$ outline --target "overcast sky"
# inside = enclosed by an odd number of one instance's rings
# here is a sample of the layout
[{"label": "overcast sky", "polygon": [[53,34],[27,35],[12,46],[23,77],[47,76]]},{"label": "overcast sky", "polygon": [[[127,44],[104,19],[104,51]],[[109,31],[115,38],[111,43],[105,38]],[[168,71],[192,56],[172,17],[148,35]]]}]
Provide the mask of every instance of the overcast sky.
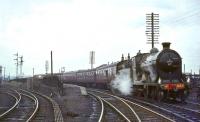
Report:
[{"label": "overcast sky", "polygon": [[162,49],[161,42],[168,41],[172,43],[171,48],[179,52],[186,67],[186,71],[190,72],[191,68],[194,72],[198,72],[200,65],[200,13],[200,0],[0,0],[0,65],[6,68],[6,74],[15,75],[16,69],[14,58],[16,58],[13,54],[18,52],[20,56],[23,55],[24,59],[23,71],[26,76],[32,74],[32,68],[35,67],[35,73],[45,73],[45,61],[48,60],[50,64],[50,51],[53,50],[54,64],[54,72],[58,72],[60,67],[66,67],[66,71],[90,68],[89,61],[89,53],[91,50],[95,50],[95,66],[110,62],[114,62],[120,60],[122,53],[126,56],[129,52],[133,56],[140,50],[143,52],[149,52],[151,45],[145,43],[147,39],[145,33],[146,29],[146,25],[145,21],[147,12],[148,13],[154,12],[160,15],[160,36],[159,41],[160,43],[155,46],[160,50]]}]

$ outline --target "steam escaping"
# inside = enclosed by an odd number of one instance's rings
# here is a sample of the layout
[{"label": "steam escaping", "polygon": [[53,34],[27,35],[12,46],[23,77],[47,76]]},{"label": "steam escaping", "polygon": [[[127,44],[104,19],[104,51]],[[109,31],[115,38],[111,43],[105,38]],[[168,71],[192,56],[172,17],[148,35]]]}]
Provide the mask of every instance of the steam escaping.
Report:
[{"label": "steam escaping", "polygon": [[[150,77],[150,82],[155,82],[158,76],[157,71],[156,73],[156,69],[154,65],[147,65],[144,67],[142,67],[144,71],[148,72]],[[145,75],[145,79],[144,77],[143,81],[148,79],[146,77]]]},{"label": "steam escaping", "polygon": [[[155,64],[156,66],[156,60],[159,53],[160,52],[149,55],[146,59],[141,65],[142,70],[149,73],[150,78],[151,82],[155,82],[158,76],[157,72],[156,71]],[[147,80],[147,78],[143,79],[146,80]]]},{"label": "steam escaping", "polygon": [[116,75],[115,79],[111,81],[111,85],[112,89],[120,91],[121,94],[126,95],[130,95],[133,89],[132,88],[133,83],[132,82],[130,78],[130,69],[123,69],[122,71],[121,69],[118,75]]}]

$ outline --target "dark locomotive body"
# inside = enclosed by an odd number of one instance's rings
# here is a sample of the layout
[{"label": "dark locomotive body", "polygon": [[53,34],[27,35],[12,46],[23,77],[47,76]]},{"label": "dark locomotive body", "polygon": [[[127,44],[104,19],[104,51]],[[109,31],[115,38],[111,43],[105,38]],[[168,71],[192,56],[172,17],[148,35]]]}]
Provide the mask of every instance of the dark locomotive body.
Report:
[{"label": "dark locomotive body", "polygon": [[110,85],[117,75],[119,75],[121,70],[128,69],[129,73],[133,86],[133,94],[137,95],[141,95],[145,97],[159,99],[157,100],[171,98],[175,99],[180,98],[183,102],[186,95],[187,89],[187,85],[186,81],[182,77],[182,60],[179,54],[175,51],[169,48],[170,43],[163,43],[163,50],[159,51],[155,48],[151,49],[150,53],[144,53],[138,52],[138,54],[132,58],[128,55],[127,60],[122,56],[121,61],[110,64],[105,64],[93,69],[84,70],[80,70],[76,71],[63,73],[61,76],[63,82],[75,84],[84,86],[88,87],[105,88],[112,89]]},{"label": "dark locomotive body", "polygon": [[162,99],[166,99],[170,98],[174,99],[179,98],[183,102],[187,94],[188,89],[187,88],[187,84],[182,75],[182,60],[179,54],[175,51],[171,49],[170,48],[170,43],[163,43],[163,50],[159,51],[155,48],[151,49],[150,53],[143,53],[143,54],[139,52],[136,56],[132,58],[133,80],[134,94],[141,94],[145,97],[155,98],[159,100]]},{"label": "dark locomotive body", "polygon": [[187,84],[182,73],[182,60],[179,54],[175,51],[170,49],[168,45],[170,44],[166,44],[166,48],[164,44],[163,48],[164,47],[163,51],[159,54],[157,60],[156,59],[157,66],[159,70],[157,70],[158,72],[158,74],[161,80],[161,87],[162,93],[166,99],[169,96],[175,99],[176,98],[178,97],[179,98],[182,100],[184,100],[186,95],[187,95]]}]

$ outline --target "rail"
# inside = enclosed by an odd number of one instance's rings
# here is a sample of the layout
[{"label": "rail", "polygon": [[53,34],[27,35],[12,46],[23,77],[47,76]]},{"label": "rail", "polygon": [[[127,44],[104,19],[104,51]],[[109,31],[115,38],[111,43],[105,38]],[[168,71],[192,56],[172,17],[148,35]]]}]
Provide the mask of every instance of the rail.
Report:
[{"label": "rail", "polygon": [[102,99],[98,96],[92,93],[87,93],[95,97],[100,101],[101,105],[101,112],[98,122],[101,122],[104,114],[104,105]]},{"label": "rail", "polygon": [[128,104],[121,98],[117,96],[113,95],[103,92],[96,90],[90,90],[96,92],[97,92],[111,96],[119,100],[125,104],[127,107],[128,105],[128,107],[132,112],[136,118],[138,122],[141,122],[141,120],[138,115],[129,104]]},{"label": "rail", "polygon": [[157,109],[161,110],[165,112],[173,115],[180,118],[185,120],[189,122],[193,122],[193,121],[183,116],[173,112],[174,111],[171,111],[156,105],[143,101],[135,99],[134,98],[135,101],[145,104],[149,106],[151,106]]},{"label": "rail", "polygon": [[0,115],[0,119],[1,119],[6,116],[9,112],[13,111],[19,103],[21,99],[21,95],[15,90],[15,91],[18,95],[19,98],[18,98],[12,94],[7,92],[5,93],[15,98],[16,101],[14,105],[6,111]]},{"label": "rail", "polygon": [[35,102],[35,106],[36,106],[32,114],[31,115],[26,121],[27,122],[31,121],[34,117],[39,109],[39,103],[38,99],[35,95],[28,91],[21,89],[20,90],[22,91],[29,94],[29,95],[21,93],[22,94],[30,98]]},{"label": "rail", "polygon": [[157,115],[163,118],[164,118],[169,121],[174,122],[175,122],[175,121],[163,115],[148,108],[133,102],[129,100],[127,100],[123,98],[121,98],[125,100],[123,101],[126,101],[137,106],[142,108]]},{"label": "rail", "polygon": [[[175,122],[175,121],[163,115],[148,108],[133,102],[129,100],[127,100],[123,98],[117,96],[104,92],[96,90],[91,90],[94,91],[105,94],[115,97],[122,100],[123,101],[127,101],[123,103],[127,103],[125,104],[130,103],[142,108],[157,115],[171,122]],[[141,120],[137,114],[134,114],[138,116],[135,116],[139,119],[137,120],[141,122]]]},{"label": "rail", "polygon": [[32,91],[32,92],[41,96],[45,98],[51,102],[54,110],[54,119],[55,117],[54,121],[57,122],[64,122],[62,114],[59,106],[56,102],[57,101],[55,101],[51,98],[43,94],[39,93],[35,91]]},{"label": "rail", "polygon": [[111,107],[123,117],[126,121],[131,122],[130,118],[129,120],[128,117],[126,117],[122,112],[109,102],[102,98],[101,98],[105,103]]}]

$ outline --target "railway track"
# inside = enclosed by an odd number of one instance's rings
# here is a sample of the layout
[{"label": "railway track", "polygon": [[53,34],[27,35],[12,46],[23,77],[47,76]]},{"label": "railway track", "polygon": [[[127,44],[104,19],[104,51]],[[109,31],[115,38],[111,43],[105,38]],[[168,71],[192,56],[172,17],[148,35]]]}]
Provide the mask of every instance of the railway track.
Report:
[{"label": "railway track", "polygon": [[56,121],[54,122],[63,122],[63,118],[60,110],[58,105],[54,100],[47,96],[37,92],[33,92],[38,98],[40,102],[40,104],[39,108],[40,108],[37,114],[33,120],[33,122],[36,121],[43,121],[41,122],[45,121],[50,122]]},{"label": "railway track", "polygon": [[167,109],[172,111],[180,115],[181,116],[185,117],[185,119],[191,122],[195,122],[200,120],[200,111],[199,106],[194,105],[196,106],[195,107],[187,104],[183,104],[179,105],[176,104],[162,103],[162,107],[167,108]]},{"label": "railway track", "polygon": [[[104,115],[103,118],[101,116],[102,121],[113,121],[114,118],[117,121],[126,121],[131,122],[131,120],[130,119],[134,120],[133,119],[135,118],[130,118],[131,117],[133,113],[131,112],[129,108],[127,108],[126,104],[125,104],[120,100],[109,96],[104,94],[99,93],[92,91],[90,91],[89,94],[94,94],[92,95],[97,97],[95,98],[98,98],[105,103],[104,107],[106,108],[103,110],[104,114],[102,112],[101,115]],[[128,116],[130,117],[127,117]]]},{"label": "railway track", "polygon": [[[162,121],[171,122],[175,121],[158,113],[143,106],[133,102],[120,97],[103,92],[94,90],[89,90],[89,93],[91,93],[95,95],[100,99],[110,106],[113,106],[113,110],[114,109],[122,116],[125,121],[136,121],[140,122],[149,121],[155,121],[157,122]],[[119,102],[115,103],[113,99],[119,99],[117,100],[121,102]],[[115,109],[114,107],[115,105]]]},{"label": "railway track", "polygon": [[4,101],[8,103],[8,105],[4,106],[1,107],[4,109],[2,113],[1,111],[0,118],[0,119],[4,118],[7,114],[8,116],[8,112],[9,113],[15,109],[19,103],[21,99],[21,95],[15,90],[16,91],[12,90],[4,90],[0,92],[2,93],[10,96],[16,101],[11,105],[9,105],[10,101],[11,100],[7,101]]},{"label": "railway track", "polygon": [[159,112],[166,116],[168,116],[172,119],[176,121],[181,121],[194,122],[198,121],[200,116],[196,113],[193,113],[196,111],[190,111],[189,109],[179,106],[172,104],[160,102],[153,101],[149,100],[130,98],[131,100],[144,105],[147,106],[147,107]]},{"label": "railway track", "polygon": [[199,106],[200,108],[200,103],[195,102],[191,101],[186,101],[186,103],[192,105],[193,106],[194,104],[194,106],[199,108],[199,110],[200,110]]},{"label": "railway track", "polygon": [[22,94],[28,97],[34,101],[34,104],[31,106],[35,106],[34,110],[30,116],[26,121],[28,122],[32,120],[34,119],[32,118],[34,118],[36,114],[39,109],[39,101],[37,97],[32,93],[28,91],[24,90],[21,89],[21,91],[25,92],[25,94],[21,93]]},{"label": "railway track", "polygon": [[[4,94],[9,94],[10,97],[15,100],[15,104],[13,106],[13,102],[7,105],[12,107],[3,106],[6,108],[7,108],[6,111],[0,113],[0,121],[7,122],[20,121],[27,122],[31,121],[32,122],[57,122],[63,122],[63,119],[61,111],[58,104],[51,98],[45,95],[38,92],[25,90],[17,88],[13,86],[8,85],[3,87],[0,90],[4,91],[6,93]],[[0,93],[4,93],[2,92],[0,92]]]},{"label": "railway track", "polygon": [[92,98],[97,102],[94,104],[98,103],[96,104],[100,104],[99,105],[95,105],[95,107],[96,108],[94,112],[91,116],[90,119],[91,117],[91,121],[94,121],[101,122],[103,118],[104,112],[104,104],[101,98],[100,97],[95,95],[96,94],[88,93],[91,97],[92,95]]},{"label": "railway track", "polygon": [[18,121],[24,121],[28,122],[32,120],[39,108],[38,107],[39,103],[37,98],[31,93],[27,91],[23,90],[18,90],[17,93],[19,93],[21,99],[18,99],[18,103],[16,107],[11,110],[13,111],[9,111],[7,115],[2,118],[1,121],[7,122]]}]

